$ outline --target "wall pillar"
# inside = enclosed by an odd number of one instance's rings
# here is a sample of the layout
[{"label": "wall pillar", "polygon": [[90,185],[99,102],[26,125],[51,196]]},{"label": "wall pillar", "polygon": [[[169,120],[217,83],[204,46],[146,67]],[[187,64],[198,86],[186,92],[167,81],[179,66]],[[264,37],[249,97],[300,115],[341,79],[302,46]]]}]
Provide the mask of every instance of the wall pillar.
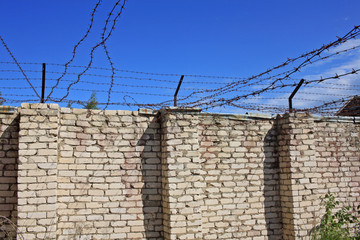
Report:
[{"label": "wall pillar", "polygon": [[199,150],[198,130],[197,128],[199,121],[197,113],[201,110],[193,109],[164,109],[161,114],[162,120],[162,188],[164,239],[202,239],[202,219],[201,210],[202,200],[204,196],[203,189],[205,186],[203,176],[201,176],[201,164]]},{"label": "wall pillar", "polygon": [[320,195],[317,190],[318,186],[317,181],[320,177],[316,170],[317,165],[315,155],[314,122],[311,114],[303,113],[291,113],[277,118],[278,130],[278,145],[280,169],[280,190],[282,211],[283,229],[283,239],[302,239],[309,235],[309,231],[316,225],[316,218],[319,213],[320,205]]},{"label": "wall pillar", "polygon": [[18,176],[18,239],[56,239],[57,209],[57,173],[59,110],[58,104],[30,104],[26,103],[21,105],[20,114],[19,153]]}]

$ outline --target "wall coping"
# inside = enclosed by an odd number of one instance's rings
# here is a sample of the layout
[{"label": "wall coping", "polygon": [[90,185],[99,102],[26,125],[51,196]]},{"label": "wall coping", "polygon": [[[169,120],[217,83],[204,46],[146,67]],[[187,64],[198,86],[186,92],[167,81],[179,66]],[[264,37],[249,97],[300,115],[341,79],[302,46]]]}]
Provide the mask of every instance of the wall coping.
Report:
[{"label": "wall coping", "polygon": [[319,122],[336,122],[353,123],[360,123],[360,117],[342,116],[325,116],[315,115],[314,117],[313,115],[314,121]]},{"label": "wall coping", "polygon": [[[165,111],[174,112],[179,112],[187,114],[194,114],[204,118],[207,117],[218,117],[227,119],[244,121],[251,120],[273,120],[276,118],[276,114],[264,114],[260,113],[254,114],[255,113],[242,114],[220,113],[211,113],[201,112],[201,108],[184,108],[170,107],[165,109]],[[360,117],[352,116],[329,116],[313,115],[314,121],[317,122],[334,122],[355,123],[360,123]],[[0,106],[0,114],[12,114],[18,112],[18,107],[10,106]],[[139,108],[138,110],[139,114],[146,115],[156,115],[161,111],[152,109]]]},{"label": "wall coping", "polygon": [[12,114],[18,112],[18,107],[8,106],[0,106],[0,113],[5,114]]}]

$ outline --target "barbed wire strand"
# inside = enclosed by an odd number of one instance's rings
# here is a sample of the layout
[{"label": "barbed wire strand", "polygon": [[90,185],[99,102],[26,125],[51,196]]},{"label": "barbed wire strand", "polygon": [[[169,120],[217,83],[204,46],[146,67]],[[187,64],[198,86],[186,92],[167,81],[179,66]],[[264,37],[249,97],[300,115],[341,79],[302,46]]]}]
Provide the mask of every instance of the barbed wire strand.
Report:
[{"label": "barbed wire strand", "polygon": [[20,65],[15,57],[5,42],[1,35],[0,36],[0,41],[1,41],[3,46],[7,51],[20,70],[23,75],[28,83],[31,87],[35,93],[38,97],[40,99],[41,99],[40,95],[37,93],[36,89],[35,89],[25,73],[22,69]]},{"label": "barbed wire strand", "polygon": [[[240,81],[233,81],[215,89],[193,88],[188,90],[197,90],[192,92],[187,96],[181,97],[178,101],[183,102],[182,106],[197,107],[204,106],[203,110],[217,107],[221,107],[225,105],[241,108],[250,107],[254,109],[254,103],[245,102],[239,103],[239,100],[246,99],[244,100],[254,99],[264,93],[268,92],[279,93],[278,89],[296,86],[295,80],[290,76],[298,72],[304,67],[319,61],[359,48],[359,45],[330,54],[325,56],[321,56],[324,51],[343,43],[358,36],[359,34],[359,26],[355,26],[351,31],[329,44],[295,58],[289,59],[286,62],[259,74],[246,78],[238,78]],[[125,84],[116,84],[115,78],[144,80],[169,82],[172,80],[164,80],[158,79],[115,76],[116,71],[106,46],[106,41],[111,35],[115,27],[117,18],[120,16],[127,0],[124,0],[121,9],[114,19],[110,30],[106,36],[107,26],[112,13],[110,12],[103,32],[102,41],[92,48],[89,63],[84,71],[80,74],[72,73],[67,73],[77,75],[77,80],[63,80],[71,82],[67,88],[56,87],[56,89],[66,90],[66,95],[61,98],[50,98],[50,93],[48,96],[49,100],[60,102],[66,102],[71,101],[65,98],[70,94],[70,90],[81,91],[94,91],[89,89],[71,88],[74,84],[81,83],[86,83],[104,85],[110,86],[108,90],[97,89],[95,91],[107,93],[107,102],[103,103],[99,103],[99,105],[105,105],[105,109],[110,105],[142,106],[153,107],[163,107],[169,104],[171,100],[164,101],[159,103],[153,103],[145,104],[139,103],[130,95],[135,94],[169,97],[173,95],[163,94],[156,94],[136,92],[118,91],[113,91],[113,86],[135,87],[135,85]],[[86,71],[93,68],[91,65],[93,61],[95,47],[102,45],[107,53],[109,63],[111,67],[112,76],[93,74],[87,74]],[[305,86],[310,87],[317,88],[345,90],[358,90],[356,89],[326,87],[313,84],[326,84],[338,86],[357,86],[352,84],[330,83],[329,80],[338,79],[358,73],[360,69],[352,69],[352,71],[341,74],[334,74],[333,76],[317,79],[305,79]],[[25,78],[29,82],[31,87],[24,87],[20,89],[32,89],[37,93],[29,78],[26,76],[25,72],[42,72],[31,70],[23,70],[15,58],[14,59],[20,70],[0,70],[3,72],[22,72]],[[98,83],[80,80],[81,76],[88,76],[105,77],[111,79],[110,83]],[[330,111],[335,103],[332,101],[313,108],[307,108],[303,111]],[[296,67],[281,73],[270,75],[271,72],[284,67],[300,59],[304,59]],[[124,102],[111,103],[111,93],[131,94],[123,96]],[[307,92],[301,92],[298,94],[317,95],[327,95],[348,97],[347,95]],[[246,92],[246,94],[230,97],[225,97],[219,98],[220,95],[228,94],[235,91],[242,92]],[[259,86],[261,85],[266,87],[256,90],[239,89],[240,87]],[[270,109],[270,107],[263,103],[257,105],[257,109]],[[34,95],[16,95],[6,94],[6,96],[14,96],[31,97]],[[130,97],[135,103],[129,103],[125,97]],[[272,98],[260,97],[257,99],[276,99]],[[195,98],[195,101],[185,101],[191,98]],[[11,87],[3,87],[3,89],[15,89]],[[284,106],[277,106],[271,105],[279,109]],[[80,104],[87,102],[81,101],[76,101]],[[196,97],[199,93],[205,96]],[[174,88],[160,87],[164,89],[172,89]],[[162,74],[162,76],[171,76],[166,74]],[[265,74],[270,76],[262,78]],[[262,84],[266,81],[270,82],[267,84]],[[3,45],[7,48],[5,43],[3,40]],[[192,75],[195,76],[205,76],[203,75]],[[121,2],[117,0],[117,5]],[[8,51],[12,56],[10,49]],[[150,88],[155,86],[146,86]],[[135,72],[138,73],[146,73],[144,72]]]},{"label": "barbed wire strand", "polygon": [[[212,105],[217,103],[218,102],[217,106],[222,106],[234,101],[251,96],[259,95],[259,94],[272,90],[279,88],[282,88],[286,86],[286,84],[281,84],[283,85],[275,86],[271,85],[265,88],[246,94],[227,99],[223,98],[221,98],[217,100],[213,100],[207,103],[208,105]],[[335,76],[324,78],[323,78],[316,80],[306,81],[305,84],[315,83],[316,82],[320,82],[332,79],[336,79],[353,74],[355,74],[360,71],[360,69],[353,69],[352,71],[347,73],[341,74],[335,74]],[[198,107],[202,105],[200,101],[202,100],[191,103],[188,103],[188,106],[194,107]]]},{"label": "barbed wire strand", "polygon": [[[117,1],[108,15],[108,17],[105,22],[105,25],[104,30],[101,35],[101,38],[104,43],[102,45],[107,59],[110,65],[111,69],[111,73],[112,73],[111,77],[110,86],[108,90],[108,97],[107,101],[109,104],[111,97],[111,91],[114,83],[115,69],[114,64],[110,56],[110,54],[107,48],[106,42],[104,41],[105,37],[105,33],[107,29],[107,26],[114,11],[119,4],[121,2],[119,1],[121,0]],[[122,5],[120,11],[121,12],[123,11],[124,5]],[[104,110],[106,110],[108,106],[107,104],[104,108]],[[114,27],[116,23],[116,19],[114,19]]]},{"label": "barbed wire strand", "polygon": [[[244,77],[219,76],[207,75],[199,75],[172,73],[164,73],[146,72],[129,70],[121,69],[116,69],[115,67],[115,71],[130,73],[139,74],[151,75],[168,76],[179,76],[183,75],[186,77],[190,77],[197,78],[195,77],[208,78],[229,79],[236,79],[245,80],[249,78]],[[312,61],[312,63],[332,57],[346,52],[360,48],[360,45],[357,45],[350,48],[339,51]],[[97,67],[91,67],[88,69],[107,70],[112,70],[111,68]],[[19,62],[19,63],[24,65],[28,64],[29,65],[41,64],[43,63],[29,62]],[[71,65],[73,66],[68,65],[67,67],[70,68],[84,68],[87,66],[75,65]],[[47,65],[60,66],[65,66],[66,64],[51,63],[47,63]],[[0,62],[0,64],[15,64],[12,62]],[[283,72],[279,74],[284,74],[287,72]],[[272,76],[276,78],[276,75]],[[200,83],[202,82],[197,82]]]},{"label": "barbed wire strand", "polygon": [[321,109],[326,108],[330,109],[331,110],[339,110],[338,108],[332,107],[334,108],[329,108],[329,106],[342,104],[348,101],[353,97],[351,96],[350,96],[336,100],[330,101],[318,106],[311,108],[306,108],[301,110],[301,111],[310,112],[321,112]]},{"label": "barbed wire strand", "polygon": [[[94,53],[97,48],[105,43],[109,39],[113,32],[114,31],[117,20],[120,16],[122,13],[125,6],[125,4],[127,1],[128,0],[124,0],[121,9],[117,14],[113,21],[112,25],[107,35],[102,41],[98,43],[91,49],[90,54],[90,59],[88,64],[84,70],[79,74],[78,75],[77,80],[71,83],[67,88],[67,93],[59,100],[61,101],[63,100],[69,95],[71,87],[79,82],[83,74],[85,74],[90,68],[93,63],[94,57]],[[106,31],[106,29],[103,30]]]},{"label": "barbed wire strand", "polygon": [[[178,80],[157,79],[151,78],[132,77],[130,76],[114,76],[114,78],[127,79],[139,80],[144,81],[151,81],[169,83],[178,83]],[[228,83],[210,82],[188,81],[187,81],[183,84],[203,84],[224,85]],[[112,76],[106,75],[95,74],[87,73],[86,73],[82,75],[85,76],[89,76],[105,78],[109,78]],[[0,72],[20,72],[19,70],[7,69],[2,69]],[[34,70],[28,69],[23,71],[26,71],[24,72],[40,73],[42,72],[38,70]],[[62,72],[54,71],[47,71],[48,74],[62,74]],[[69,72],[66,74],[71,75],[78,75],[78,73]],[[112,69],[107,69],[110,70]]]},{"label": "barbed wire strand", "polygon": [[[289,78],[293,74],[299,71],[303,67],[307,65],[312,63],[311,60],[317,56],[318,56],[324,51],[329,49],[330,47],[337,46],[342,43],[359,35],[359,26],[355,26],[355,27],[341,38],[339,38],[335,41],[334,41],[327,45],[324,45],[318,49],[317,49],[293,59],[289,59],[285,62],[273,68],[259,74],[249,78],[246,82],[264,75],[269,73],[277,69],[285,66],[294,61],[298,59],[305,58],[306,56],[306,59],[296,67],[292,70],[291,70],[284,76],[278,78],[271,83],[270,87],[278,82]],[[236,86],[240,84],[240,81],[231,83],[224,87],[219,88],[216,93],[211,96],[207,96],[204,100],[216,97],[224,93],[226,93],[232,89]],[[246,83],[243,80],[242,83]],[[200,103],[203,100],[199,100]]]},{"label": "barbed wire strand", "polygon": [[[245,81],[243,80],[241,86],[239,82],[234,82],[227,85],[223,87],[216,89],[209,90],[205,90],[194,92],[188,95],[189,98],[196,94],[201,94],[209,92],[216,92],[212,95],[208,96],[198,101],[203,101],[207,99],[212,99],[221,95],[238,90],[239,89],[234,87],[244,87],[254,85],[267,80],[271,80],[274,77],[278,77],[285,74],[285,76],[276,79],[270,84],[273,85],[278,82],[286,79],[290,79],[291,74],[297,72],[301,68],[313,63],[316,61],[310,61],[311,58],[307,57],[307,59],[296,68],[281,73],[264,79],[259,80],[253,83],[247,83],[251,80],[258,78],[258,77],[268,73],[268,71],[259,74],[251,77]],[[320,48],[311,52],[314,57],[318,55],[326,49],[328,49],[332,46],[337,46],[339,41],[346,41],[343,39],[349,38],[353,38],[359,34],[358,29],[360,28],[357,26],[355,26],[354,29],[347,34],[342,38],[338,38],[338,40],[331,43],[327,45],[324,45]],[[321,58],[323,60],[330,56],[334,56],[348,51],[356,48],[354,47],[340,51],[328,56]],[[288,65],[288,63],[284,63],[277,66],[279,68]],[[299,58],[308,54],[308,53],[300,56]],[[352,31],[354,34],[349,35]],[[289,63],[292,60],[288,59]],[[274,71],[272,69],[269,71]],[[292,59],[293,61],[296,58]],[[357,47],[359,46],[354,46]]]},{"label": "barbed wire strand", "polygon": [[[122,69],[116,69],[116,71],[128,73],[140,74],[147,75],[168,76],[175,76],[177,77],[183,75],[186,77],[201,78],[207,78],[224,79],[245,80],[249,79],[247,77],[243,77],[221,76],[207,75],[191,74],[169,73],[163,73],[149,72],[137,71]],[[348,52],[348,51],[356,49],[360,47],[360,45],[358,45],[348,49],[342,50],[332,54],[322,57],[318,60],[313,61],[313,63],[320,60],[324,60],[333,56],[339,55],[341,53]],[[305,57],[310,54],[314,52],[316,50],[303,54],[296,58],[290,59],[289,59],[285,62],[277,66],[279,68],[284,65],[288,65],[289,63]],[[91,67],[91,69],[106,70],[111,70],[111,69],[100,67]],[[72,66],[70,67],[79,68],[83,68],[86,66],[75,65],[77,66]],[[62,66],[61,64],[51,63],[48,64],[51,65],[57,65]],[[337,45],[335,44],[335,42],[333,46]],[[330,48],[330,46],[326,48]],[[357,27],[356,25],[355,28]]]},{"label": "barbed wire strand", "polygon": [[[328,58],[360,48],[360,45],[357,45],[350,48],[348,48],[320,58],[304,64],[304,66],[315,63],[322,60],[328,59]],[[214,78],[237,79],[246,80],[250,78],[238,77],[219,76],[197,75],[185,75],[183,76],[193,77]],[[155,79],[149,78],[129,77],[131,76],[124,77],[122,76],[118,78],[127,78],[139,80],[149,80],[166,82],[177,83],[178,81],[171,80]],[[142,72],[127,70],[119,70],[115,68],[115,71],[123,71],[137,73],[156,75],[162,75],[169,76],[167,75],[176,76],[180,76],[183,74],[172,74],[152,73]],[[196,84],[217,84],[224,85],[230,83],[208,82],[200,82],[188,81],[185,83]],[[267,80],[270,78],[274,78],[288,73],[292,70],[287,70],[287,71],[276,74],[262,80]],[[93,76],[108,78],[111,78],[111,75],[87,74],[82,75]],[[111,71],[111,68],[97,67],[91,67],[88,69],[104,70]],[[62,66],[66,66],[63,64],[51,63],[47,63],[47,65]],[[81,68],[85,68],[87,67],[78,65],[76,66],[67,66],[68,68],[72,67]],[[21,64],[43,64],[41,63],[21,62]],[[46,73],[62,74],[62,72],[49,71]],[[0,62],[0,64],[14,64],[16,63],[10,62]],[[78,75],[78,73],[69,73],[67,74]],[[25,71],[38,72],[42,71],[37,71],[25,70]],[[10,71],[17,71],[15,70],[7,70]],[[5,70],[0,70],[1,71],[7,71]],[[301,80],[299,79],[293,79],[296,80]],[[233,83],[235,82],[230,82]]]},{"label": "barbed wire strand", "polygon": [[50,92],[47,97],[45,101],[46,102],[53,93],[56,88],[59,84],[61,80],[67,73],[69,66],[74,60],[76,56],[77,50],[78,47],[83,43],[90,33],[94,23],[95,15],[96,12],[102,1],[103,0],[98,0],[98,1],[92,11],[90,21],[89,27],[87,29],[84,35],[77,43],[74,47],[72,52],[72,56],[70,60],[66,63],[64,65],[65,68],[62,74],[57,80],[56,84],[52,87]]}]

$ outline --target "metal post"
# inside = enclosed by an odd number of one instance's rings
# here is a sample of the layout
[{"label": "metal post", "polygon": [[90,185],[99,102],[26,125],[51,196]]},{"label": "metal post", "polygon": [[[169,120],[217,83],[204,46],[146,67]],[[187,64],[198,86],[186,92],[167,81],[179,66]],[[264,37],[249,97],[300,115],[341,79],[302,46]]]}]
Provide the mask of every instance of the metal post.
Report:
[{"label": "metal post", "polygon": [[292,99],[295,95],[305,80],[303,79],[302,78],[290,96],[288,100],[289,100],[289,112],[293,112],[292,103]]},{"label": "metal post", "polygon": [[44,103],[45,102],[44,98],[45,92],[45,79],[46,67],[46,63],[43,63],[42,66],[42,90],[41,99],[41,103]]},{"label": "metal post", "polygon": [[174,107],[178,106],[177,105],[177,95],[183,80],[184,76],[185,75],[181,75],[181,76],[178,86],[174,95]]}]

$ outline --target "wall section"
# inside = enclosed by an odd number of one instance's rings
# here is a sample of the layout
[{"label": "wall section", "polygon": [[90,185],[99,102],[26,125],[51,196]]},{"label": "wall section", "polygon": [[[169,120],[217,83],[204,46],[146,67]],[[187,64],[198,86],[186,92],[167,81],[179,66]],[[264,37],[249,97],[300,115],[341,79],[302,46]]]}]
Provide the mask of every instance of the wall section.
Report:
[{"label": "wall section", "polygon": [[202,208],[202,228],[204,239],[281,239],[282,233],[282,226],[279,187],[279,165],[277,155],[277,131],[274,120],[249,120],[226,119],[220,116],[203,116],[199,125],[200,153],[203,161],[202,168],[205,184],[205,196]]},{"label": "wall section", "polygon": [[61,112],[59,138],[58,183],[58,205],[57,209],[58,221],[58,239],[67,239],[71,236],[81,236],[96,239],[162,239],[161,177],[160,126],[156,117],[152,116],[140,116],[138,112],[124,111],[93,111],[63,108]]},{"label": "wall section", "polygon": [[350,119],[347,121],[328,121],[324,119],[315,121],[314,134],[316,138],[315,144],[317,167],[317,171],[320,176],[318,183],[318,190],[323,195],[329,192],[336,194],[341,202],[354,207],[360,203],[360,123],[356,124]]},{"label": "wall section", "polygon": [[17,187],[18,165],[18,143],[19,121],[19,115],[17,112],[13,113],[8,113],[4,112],[0,114],[0,184],[0,216],[1,225],[0,238],[5,239],[15,237],[16,232],[11,222],[15,224],[17,223],[17,193],[18,185]]},{"label": "wall section", "polygon": [[[319,221],[321,198],[328,192],[333,192],[346,204],[357,206],[360,202],[360,163],[359,118],[316,118],[308,114],[292,113],[272,118],[211,114],[202,114],[199,109],[166,109],[159,113],[141,111],[107,111],[61,108],[55,104],[23,104],[18,114],[0,114],[1,127],[0,164],[2,171],[0,177],[0,213],[14,222],[18,228],[18,239],[250,239],[303,239]],[[7,235],[2,232],[0,237],[12,239],[14,231]],[[11,230],[10,225],[2,224],[5,229]]]}]

